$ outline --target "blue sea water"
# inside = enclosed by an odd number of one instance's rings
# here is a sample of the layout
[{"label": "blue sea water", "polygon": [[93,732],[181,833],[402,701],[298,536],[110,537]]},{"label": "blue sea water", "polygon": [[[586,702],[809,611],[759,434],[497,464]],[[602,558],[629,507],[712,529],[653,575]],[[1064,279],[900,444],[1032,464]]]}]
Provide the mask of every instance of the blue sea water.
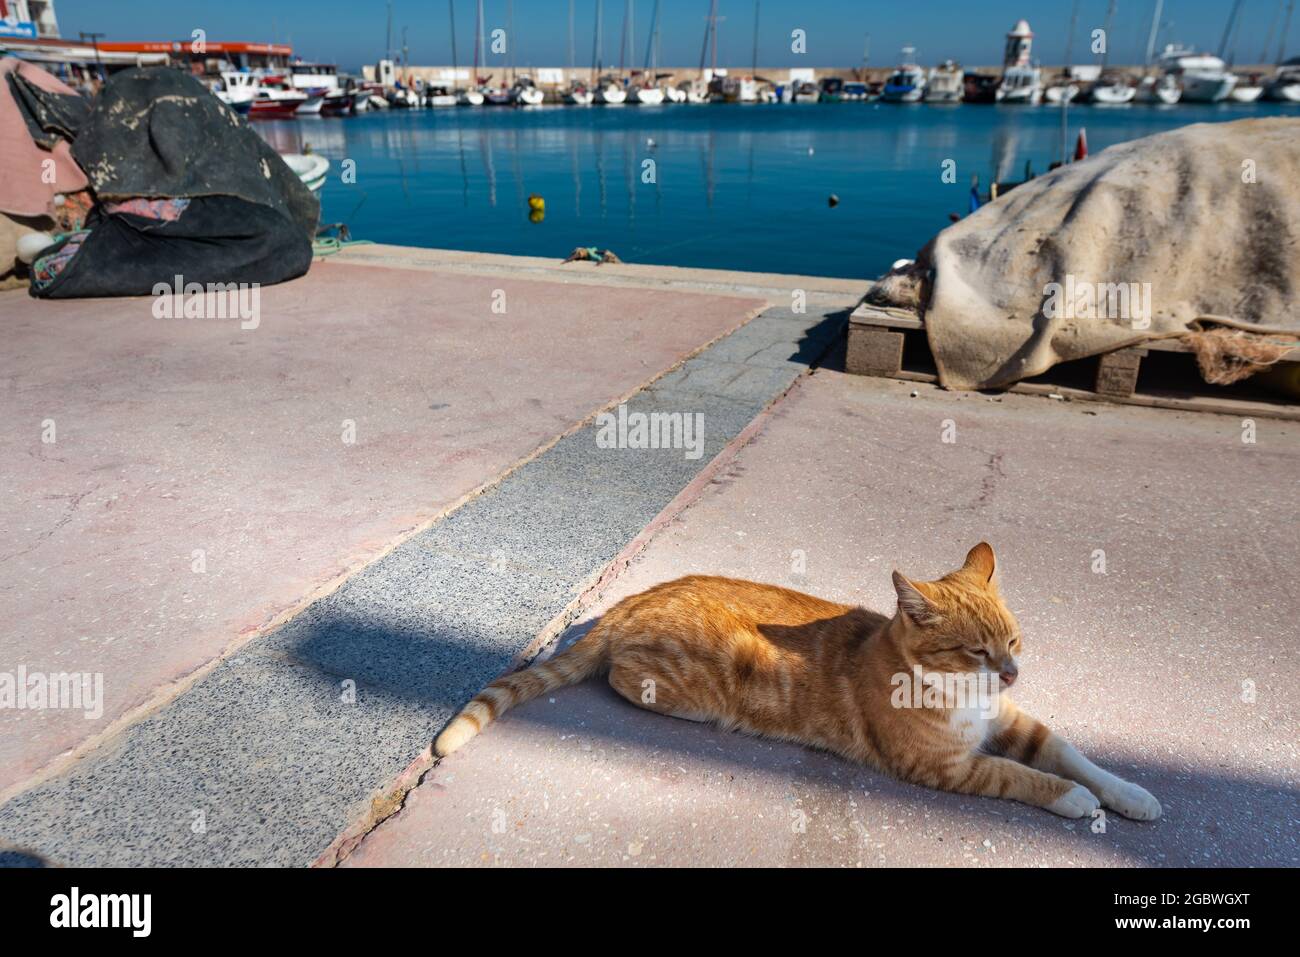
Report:
[{"label": "blue sea water", "polygon": [[[562,258],[579,245],[609,248],[629,262],[849,277],[874,277],[915,252],[949,222],[949,213],[965,213],[973,174],[986,190],[990,179],[1019,180],[1028,160],[1040,174],[1061,154],[1061,110],[1052,107],[942,106],[841,103],[837,104],[494,108],[375,112],[349,118],[312,117],[254,124],[281,152],[311,147],[334,163],[322,196],[324,222],[345,222],[355,238],[387,243]],[[1091,151],[1195,122],[1223,122],[1255,116],[1300,115],[1300,105],[1260,104],[1076,107],[1068,111],[1068,149],[1083,126]],[[545,219],[530,222],[528,198],[533,193],[545,199]],[[955,183],[943,181],[947,161],[955,162]],[[355,169],[355,182],[344,182],[347,169]]]}]

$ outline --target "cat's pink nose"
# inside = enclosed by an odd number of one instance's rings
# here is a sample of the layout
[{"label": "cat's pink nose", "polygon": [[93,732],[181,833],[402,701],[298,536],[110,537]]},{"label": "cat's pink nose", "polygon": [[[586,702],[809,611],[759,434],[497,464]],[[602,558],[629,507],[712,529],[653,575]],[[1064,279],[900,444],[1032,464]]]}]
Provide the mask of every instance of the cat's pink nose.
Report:
[{"label": "cat's pink nose", "polygon": [[1018,675],[1018,670],[1014,666],[1002,669],[999,676],[1002,686],[1007,687],[1013,685]]}]

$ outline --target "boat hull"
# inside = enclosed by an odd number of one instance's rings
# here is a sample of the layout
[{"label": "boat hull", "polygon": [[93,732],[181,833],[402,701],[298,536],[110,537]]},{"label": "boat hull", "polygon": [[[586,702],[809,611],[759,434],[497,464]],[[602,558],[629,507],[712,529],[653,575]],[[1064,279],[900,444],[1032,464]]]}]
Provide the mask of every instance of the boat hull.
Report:
[{"label": "boat hull", "polygon": [[469,106],[481,106],[485,103],[485,98],[482,92],[475,90],[463,90],[457,96],[457,100],[460,105]]},{"label": "boat hull", "polygon": [[645,87],[635,90],[635,102],[642,105],[661,105],[664,101],[665,97],[663,89],[649,87]]},{"label": "boat hull", "polygon": [[626,102],[627,96],[626,92],[622,89],[616,86],[611,85],[602,88],[596,92],[595,102],[606,105],[620,105]]},{"label": "boat hull", "polygon": [[590,90],[572,90],[567,93],[565,97],[565,102],[571,105],[580,106],[590,106],[594,101],[594,95]]},{"label": "boat hull", "polygon": [[1279,102],[1285,102],[1300,103],[1300,81],[1275,84],[1269,87],[1267,93],[1267,98],[1272,101]]},{"label": "boat hull", "polygon": [[1230,97],[1237,84],[1237,78],[1230,74],[1199,74],[1187,72],[1182,75],[1183,102],[1202,103],[1218,103]]},{"label": "boat hull", "polygon": [[1262,86],[1245,86],[1239,85],[1232,90],[1230,95],[1230,99],[1235,102],[1244,103],[1253,103],[1260,99],[1264,91]]},{"label": "boat hull", "polygon": [[1123,105],[1131,103],[1134,99],[1137,92],[1136,88],[1121,84],[1117,85],[1097,86],[1091,91],[1090,102],[1097,105]]}]

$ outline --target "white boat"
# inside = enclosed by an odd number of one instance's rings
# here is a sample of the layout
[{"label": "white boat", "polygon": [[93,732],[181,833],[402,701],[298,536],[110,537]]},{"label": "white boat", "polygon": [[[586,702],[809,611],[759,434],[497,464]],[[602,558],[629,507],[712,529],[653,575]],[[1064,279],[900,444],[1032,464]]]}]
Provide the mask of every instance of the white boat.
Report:
[{"label": "white boat", "polygon": [[595,92],[595,103],[610,105],[620,105],[626,102],[627,96],[625,89],[617,82],[610,78],[605,78],[600,81]]},{"label": "white boat", "polygon": [[1020,19],[1007,35],[1004,55],[1003,74],[995,93],[995,101],[999,103],[1035,105],[1041,101],[1042,95],[1041,70],[1031,62],[1033,34],[1026,20]]},{"label": "white boat", "polygon": [[816,84],[806,80],[797,82],[794,86],[792,97],[793,103],[817,103],[820,99],[820,91]]},{"label": "white boat", "polygon": [[683,102],[690,104],[702,104],[708,102],[708,91],[707,86],[701,79],[680,83],[678,87],[684,97]]},{"label": "white boat", "polygon": [[514,102],[524,106],[534,106],[541,105],[545,99],[543,91],[537,87],[531,77],[527,75],[518,75],[511,89],[511,95]]},{"label": "white boat", "polygon": [[1132,86],[1123,78],[1116,75],[1101,76],[1093,86],[1089,95],[1090,102],[1097,105],[1123,105],[1131,103],[1137,95],[1137,88]]},{"label": "white boat", "polygon": [[475,89],[463,89],[458,92],[456,97],[458,105],[467,106],[482,106],[485,101],[485,97],[482,91]]},{"label": "white boat", "polygon": [[664,102],[665,96],[663,89],[656,86],[644,85],[639,85],[632,88],[631,92],[633,101],[642,105],[660,105]]},{"label": "white boat", "polygon": [[1039,69],[1034,67],[1010,67],[1005,70],[995,95],[997,103],[1032,105],[1038,104],[1042,99],[1041,77]]},{"label": "white boat", "polygon": [[512,89],[504,87],[489,87],[482,90],[487,104],[496,106],[511,105],[513,101]]},{"label": "white boat", "polygon": [[1237,84],[1231,92],[1230,97],[1232,101],[1242,103],[1253,103],[1260,99],[1264,92],[1264,86],[1257,78],[1249,77],[1239,77]]},{"label": "white boat", "polygon": [[688,97],[686,90],[679,87],[664,87],[665,98],[667,102],[674,103],[685,103]]},{"label": "white boat", "polygon": [[930,70],[927,79],[924,95],[925,102],[936,103],[960,102],[964,95],[964,74],[961,65],[952,60],[945,60],[941,65]]},{"label": "white boat", "polygon": [[882,101],[896,103],[913,103],[921,101],[925,94],[927,81],[924,70],[912,61],[916,50],[912,47],[905,47],[902,51],[902,63],[890,76],[884,86],[881,96]]},{"label": "white boat", "polygon": [[392,107],[399,108],[418,108],[422,106],[422,98],[414,90],[406,88],[399,88],[390,92],[388,96],[389,103]]},{"label": "white boat", "polygon": [[1134,101],[1141,103],[1163,105],[1173,105],[1178,103],[1182,95],[1182,91],[1175,76],[1171,74],[1166,74],[1159,76],[1149,75],[1142,78],[1138,86]]},{"label": "white boat", "polygon": [[1182,102],[1215,103],[1228,99],[1238,83],[1238,76],[1228,71],[1223,60],[1216,56],[1196,53],[1188,48],[1169,45],[1161,56],[1159,63],[1164,70],[1176,77],[1182,89]]},{"label": "white boat", "polygon": [[722,101],[731,103],[740,102],[756,102],[758,98],[758,90],[757,83],[753,76],[746,75],[740,76],[728,75],[721,77],[720,90]]},{"label": "white boat", "polygon": [[371,94],[365,101],[368,109],[385,110],[390,108],[390,105],[384,97],[377,94]]},{"label": "white boat", "polygon": [[325,183],[331,163],[327,158],[315,153],[307,154],[283,154],[282,158],[292,171],[299,177],[309,190],[314,192],[320,190]]},{"label": "white boat", "polygon": [[571,105],[584,106],[588,106],[592,104],[594,100],[594,93],[584,85],[580,84],[576,84],[566,92],[564,98],[565,102]]},{"label": "white boat", "polygon": [[427,88],[425,92],[425,101],[428,107],[452,107],[458,104],[458,96],[451,92],[446,87],[436,86]]},{"label": "white boat", "polygon": [[1300,57],[1289,59],[1279,65],[1275,74],[1265,85],[1264,98],[1271,101],[1282,102],[1300,102]]},{"label": "white boat", "polygon": [[1073,102],[1080,92],[1079,86],[1063,77],[1061,77],[1048,84],[1043,90],[1043,101],[1053,105],[1059,105],[1063,102]]}]

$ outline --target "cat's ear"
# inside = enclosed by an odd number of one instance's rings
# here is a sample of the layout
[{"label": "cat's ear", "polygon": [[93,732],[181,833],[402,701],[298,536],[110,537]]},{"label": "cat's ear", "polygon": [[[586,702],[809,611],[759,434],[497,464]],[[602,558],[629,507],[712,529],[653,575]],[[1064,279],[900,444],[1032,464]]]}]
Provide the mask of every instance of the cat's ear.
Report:
[{"label": "cat's ear", "polygon": [[994,553],[990,545],[985,542],[980,542],[969,551],[962,569],[979,576],[985,583],[992,579],[996,566]]},{"label": "cat's ear", "polygon": [[909,620],[919,625],[931,624],[939,620],[938,608],[919,590],[925,586],[914,583],[896,570],[891,574],[898,598],[899,608]]}]

